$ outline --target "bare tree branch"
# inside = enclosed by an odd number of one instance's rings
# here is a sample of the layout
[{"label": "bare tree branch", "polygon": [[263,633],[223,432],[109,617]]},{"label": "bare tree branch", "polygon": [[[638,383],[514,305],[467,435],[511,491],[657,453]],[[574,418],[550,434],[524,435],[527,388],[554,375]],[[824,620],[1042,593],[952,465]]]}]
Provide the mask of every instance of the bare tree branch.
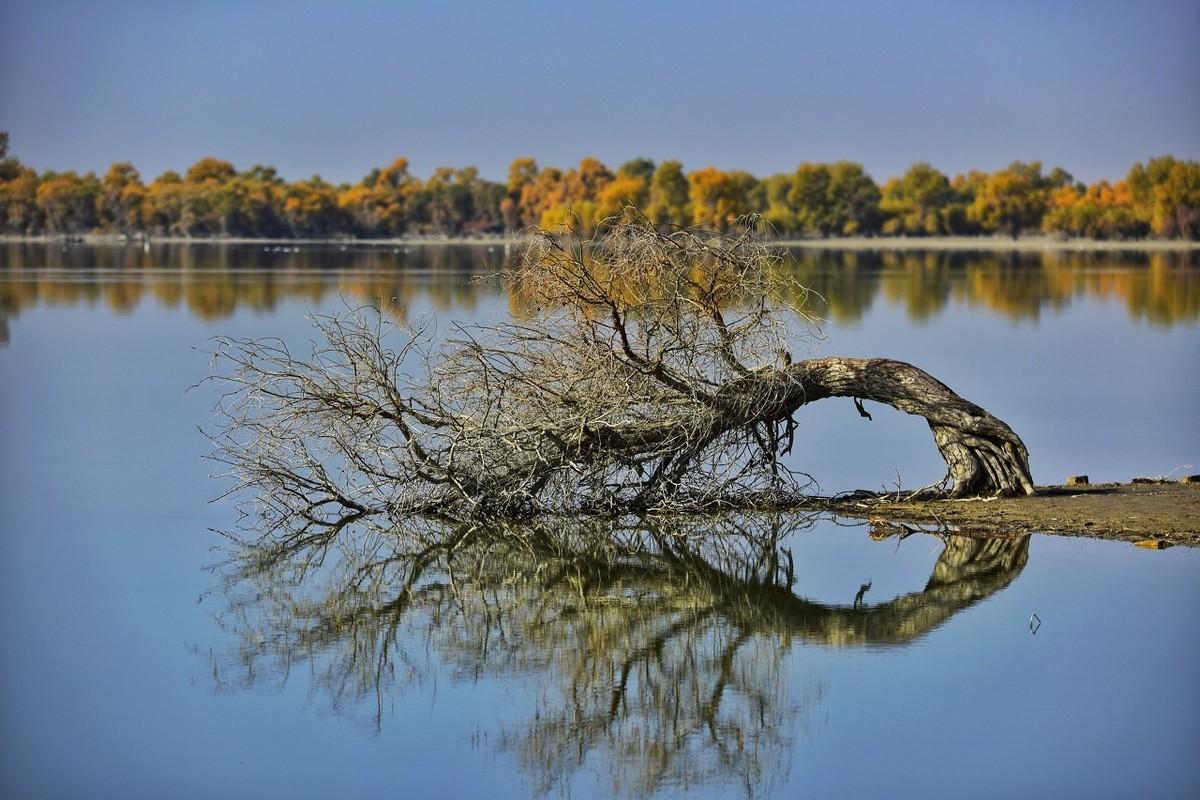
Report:
[{"label": "bare tree branch", "polygon": [[835,396],[877,401],[926,418],[947,468],[951,494],[1033,492],[1025,446],[1008,426],[911,364],[881,359],[825,358],[792,362],[789,348],[796,336],[820,334],[804,310],[805,290],[782,273],[778,257],[755,239],[752,219],[729,236],[696,229],[658,229],[630,210],[593,239],[535,231],[502,277],[527,314],[494,326],[458,326],[440,341],[427,331],[395,330],[371,309],[314,320],[322,340],[302,359],[277,340],[218,339],[216,381],[224,385],[214,458],[225,466],[259,531],[316,537],[352,518],[377,516],[395,522],[416,514],[468,519],[564,512],[603,512],[780,502],[801,497],[807,475],[790,471],[782,460],[794,444],[795,412],[809,402]]}]

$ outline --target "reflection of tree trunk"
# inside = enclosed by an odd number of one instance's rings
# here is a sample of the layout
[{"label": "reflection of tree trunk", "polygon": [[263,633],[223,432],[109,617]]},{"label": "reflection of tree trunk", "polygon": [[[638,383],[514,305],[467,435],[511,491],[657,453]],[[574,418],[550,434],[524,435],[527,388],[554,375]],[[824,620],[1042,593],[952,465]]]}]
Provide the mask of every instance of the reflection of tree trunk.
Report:
[{"label": "reflection of tree trunk", "polygon": [[[632,458],[641,453],[669,447],[678,442],[699,443],[664,460],[663,467],[647,481],[643,496],[650,496],[660,480],[677,479],[702,449],[731,431],[788,422],[801,406],[828,397],[849,397],[877,401],[927,420],[939,451],[946,462],[954,496],[991,493],[1004,495],[1031,494],[1035,492],[1024,443],[1006,423],[961,397],[931,375],[910,364],[893,360],[832,357],[802,361],[783,368],[754,372],[725,384],[717,392],[712,407],[685,419],[668,419],[661,422],[597,426],[556,434],[564,457],[584,464],[620,455]],[[544,458],[530,469],[546,469]]]},{"label": "reflection of tree trunk", "polygon": [[1020,573],[1028,559],[1029,535],[1018,538],[977,539],[969,537],[949,537],[925,588],[878,605],[856,607],[832,606],[803,599],[780,587],[766,587],[756,593],[752,602],[758,613],[771,614],[771,626],[786,630],[807,640],[826,645],[899,644],[912,641],[934,629],[955,614],[1007,587]]}]

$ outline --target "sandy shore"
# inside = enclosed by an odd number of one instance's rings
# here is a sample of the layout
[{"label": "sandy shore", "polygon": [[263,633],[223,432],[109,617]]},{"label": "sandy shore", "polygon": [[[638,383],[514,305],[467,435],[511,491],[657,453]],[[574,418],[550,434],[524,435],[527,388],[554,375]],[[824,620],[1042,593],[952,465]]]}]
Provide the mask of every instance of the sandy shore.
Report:
[{"label": "sandy shore", "polygon": [[818,502],[822,507],[842,515],[866,519],[885,528],[889,523],[906,522],[948,527],[964,533],[1005,534],[1036,532],[1120,540],[1158,546],[1181,545],[1200,546],[1200,484],[1164,483],[1112,484],[1072,487],[1058,486],[1040,487],[1034,496],[1009,498],[974,498],[959,500],[880,502],[872,500],[828,499]]}]

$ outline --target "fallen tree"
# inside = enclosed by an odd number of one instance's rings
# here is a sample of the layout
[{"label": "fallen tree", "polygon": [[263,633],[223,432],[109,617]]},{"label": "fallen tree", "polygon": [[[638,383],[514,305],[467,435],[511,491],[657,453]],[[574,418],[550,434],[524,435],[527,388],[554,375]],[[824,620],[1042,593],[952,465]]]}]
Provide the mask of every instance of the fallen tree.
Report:
[{"label": "fallen tree", "polygon": [[629,213],[594,238],[536,232],[501,277],[524,311],[497,325],[455,326],[448,332],[397,329],[372,309],[314,319],[324,341],[301,358],[279,340],[219,339],[215,379],[225,386],[220,409],[224,422],[211,436],[234,481],[230,491],[248,497],[257,524],[302,535],[368,516],[512,517],[536,514],[779,504],[801,498],[808,477],[787,467],[800,408],[831,396],[853,398],[861,414],[869,416],[861,401],[876,401],[925,418],[948,469],[945,481],[926,490],[929,495],[1033,493],[1026,447],[1006,424],[912,364],[883,359],[823,358],[792,362],[788,345],[799,335],[814,335],[815,321],[804,312],[805,289],[786,276],[778,256],[756,240],[750,223],[728,236],[695,229],[660,230]]}]

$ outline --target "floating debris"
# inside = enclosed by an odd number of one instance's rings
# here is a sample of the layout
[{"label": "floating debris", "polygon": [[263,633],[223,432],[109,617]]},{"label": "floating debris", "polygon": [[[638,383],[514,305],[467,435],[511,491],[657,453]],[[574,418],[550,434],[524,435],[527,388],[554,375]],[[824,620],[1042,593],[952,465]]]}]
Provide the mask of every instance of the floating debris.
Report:
[{"label": "floating debris", "polygon": [[1148,549],[1160,550],[1168,548],[1172,546],[1171,543],[1161,539],[1148,539],[1135,542],[1135,546]]}]

